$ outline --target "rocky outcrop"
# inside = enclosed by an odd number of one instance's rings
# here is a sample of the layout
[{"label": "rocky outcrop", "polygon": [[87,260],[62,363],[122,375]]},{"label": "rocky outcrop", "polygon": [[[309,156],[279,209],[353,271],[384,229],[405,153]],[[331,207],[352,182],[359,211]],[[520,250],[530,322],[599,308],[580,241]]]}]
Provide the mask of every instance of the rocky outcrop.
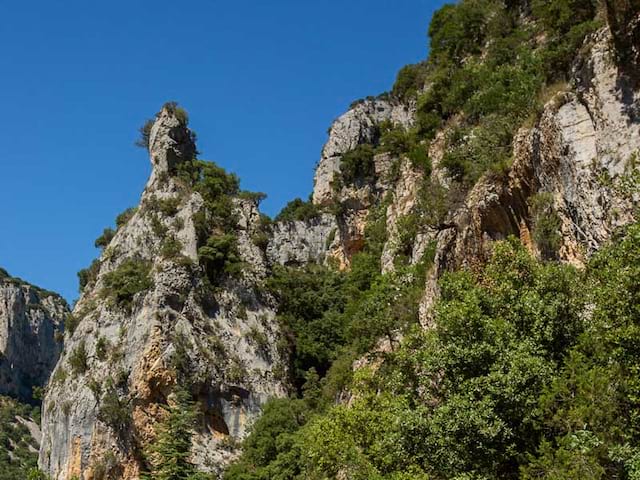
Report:
[{"label": "rocky outcrop", "polygon": [[[185,186],[182,180],[172,175],[175,168],[195,150],[190,132],[170,109],[161,110],[151,131],[150,150],[153,172],[136,213],[118,231],[102,254],[95,279],[87,285],[72,314],[80,321],[76,330],[66,341],[65,351],[47,388],[43,411],[43,440],[38,464],[55,480],[92,479],[96,471],[108,471],[108,478],[137,479],[144,467],[143,452],[152,443],[176,388],[186,386],[200,409],[202,422],[193,438],[192,461],[203,470],[217,472],[236,454],[234,445],[242,438],[268,398],[286,395],[285,371],[276,345],[279,335],[273,302],[257,288],[267,271],[266,255],[251,241],[259,227],[259,214],[255,202],[235,198],[232,204],[233,228],[242,269],[236,276],[221,274],[213,288],[198,261],[199,228],[205,201],[201,194]],[[113,294],[109,278],[134,264],[148,272],[145,286],[124,304]]]},{"label": "rocky outcrop", "polygon": [[340,254],[341,247],[339,226],[335,216],[327,213],[306,221],[290,221],[278,222],[273,226],[271,240],[266,250],[267,257],[271,263],[289,266],[298,266],[310,263],[324,264],[328,259]]},{"label": "rocky outcrop", "polygon": [[340,160],[343,154],[362,144],[375,144],[379,136],[379,127],[382,122],[387,121],[407,127],[411,125],[414,116],[413,107],[391,100],[377,98],[364,100],[358,103],[335,121],[329,131],[329,137],[322,151],[321,158],[317,166],[314,179],[313,202],[320,205],[330,204],[334,201],[333,186],[334,177],[340,170]]},{"label": "rocky outcrop", "polygon": [[[182,373],[189,372],[189,388],[201,409],[203,423],[195,434],[192,460],[204,470],[217,472],[235,455],[234,440],[242,439],[267,398],[286,395],[285,364],[276,346],[280,335],[275,317],[276,306],[260,286],[274,265],[296,266],[337,261],[342,268],[348,268],[351,257],[363,248],[366,228],[375,212],[386,226],[386,242],[382,251],[381,270],[392,272],[400,255],[405,263],[417,264],[430,251],[432,261],[420,310],[422,325],[431,326],[431,308],[438,294],[437,281],[445,271],[461,268],[475,269],[489,258],[494,242],[515,234],[536,254],[543,255],[536,239],[532,200],[542,193],[553,215],[557,215],[560,232],[556,258],[579,265],[613,235],[614,230],[632,221],[638,195],[632,183],[640,153],[639,92],[612,46],[633,41],[637,27],[619,24],[612,33],[607,27],[590,37],[574,67],[572,81],[550,98],[533,125],[520,130],[513,141],[513,163],[505,173],[484,175],[469,191],[461,192],[436,225],[421,224],[408,239],[402,227],[415,215],[426,179],[446,188],[449,181],[440,165],[446,144],[447,124],[427,146],[433,171],[415,165],[406,157],[375,149],[370,177],[344,183],[340,167],[344,154],[363,144],[378,145],[381,124],[388,122],[407,128],[414,123],[414,106],[384,97],[360,102],[334,122],[317,168],[312,199],[321,214],[306,221],[280,221],[271,226],[264,252],[255,242],[256,235],[264,234],[255,202],[237,197],[229,208],[243,272],[236,276],[222,275],[213,289],[198,259],[205,198],[199,192],[187,189],[175,171],[196,152],[193,137],[175,111],[163,108],[150,132],[149,143],[153,171],[136,214],[120,228],[101,257],[98,270],[73,311],[81,323],[69,338],[45,397],[40,465],[56,480],[92,479],[106,458],[115,458],[113,478],[137,479],[144,464],[143,450],[152,443]],[[131,262],[148,268],[149,282],[123,306],[109,293],[110,277]]]},{"label": "rocky outcrop", "polygon": [[24,401],[32,400],[32,387],[42,387],[47,381],[56,364],[62,348],[62,334],[65,318],[69,311],[66,301],[59,296],[9,276],[6,271],[0,269],[0,394],[16,397]]}]

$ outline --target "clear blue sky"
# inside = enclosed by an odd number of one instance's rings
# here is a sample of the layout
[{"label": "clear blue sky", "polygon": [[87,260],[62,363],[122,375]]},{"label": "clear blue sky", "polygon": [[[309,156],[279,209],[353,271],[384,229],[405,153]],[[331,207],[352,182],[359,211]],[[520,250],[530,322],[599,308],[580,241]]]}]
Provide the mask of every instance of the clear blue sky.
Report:
[{"label": "clear blue sky", "polygon": [[410,0],[267,0],[121,1],[100,2],[71,0],[55,1],[25,1],[4,3],[0,28],[0,88],[3,108],[0,117],[0,160],[1,196],[0,265],[15,275],[64,295],[70,302],[77,297],[77,272],[97,255],[92,242],[122,209],[136,205],[151,168],[144,151],[133,146],[138,127],[167,100],[176,100],[190,112],[191,125],[198,134],[201,157],[218,163],[241,176],[243,188],[268,193],[262,209],[273,216],[292,197],[307,197],[311,191],[313,171],[331,121],[345,110],[353,100],[390,89],[399,67],[425,59],[427,50],[426,32],[430,16],[444,1]]}]

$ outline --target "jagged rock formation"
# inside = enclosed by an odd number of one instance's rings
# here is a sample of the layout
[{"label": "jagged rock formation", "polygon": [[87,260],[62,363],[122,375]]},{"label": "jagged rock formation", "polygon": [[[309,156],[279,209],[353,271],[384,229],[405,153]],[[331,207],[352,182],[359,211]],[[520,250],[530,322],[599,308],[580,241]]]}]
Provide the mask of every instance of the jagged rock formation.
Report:
[{"label": "jagged rock formation", "polygon": [[62,348],[62,334],[65,318],[69,311],[66,301],[59,296],[9,276],[6,271],[0,269],[0,394],[16,397],[24,401],[31,400],[33,386],[44,386],[56,364]]},{"label": "jagged rock formation", "polygon": [[353,149],[360,144],[374,144],[379,138],[379,126],[383,121],[388,121],[408,127],[412,124],[414,110],[413,105],[404,105],[396,101],[379,98],[375,99],[367,99],[357,103],[349,110],[335,121],[329,131],[329,137],[322,151],[321,158],[317,167],[314,180],[313,201],[317,204],[331,204],[334,198],[332,184],[340,168],[340,161],[343,154]]},{"label": "jagged rock formation", "polygon": [[[119,229],[103,253],[94,279],[86,286],[72,314],[80,321],[74,333],[67,339],[66,348],[49,385],[43,407],[43,437],[39,464],[54,480],[91,479],[96,471],[106,471],[110,478],[137,479],[144,467],[143,452],[154,441],[157,423],[163,419],[174,390],[187,374],[192,395],[198,402],[204,421],[194,438],[193,461],[204,471],[218,471],[234,454],[234,441],[241,439],[267,398],[286,394],[283,369],[276,343],[279,335],[273,306],[268,297],[259,293],[258,286],[266,273],[266,256],[251,240],[258,228],[259,215],[254,201],[234,199],[233,208],[238,254],[244,266],[238,277],[220,275],[217,286],[212,287],[198,262],[199,232],[197,222],[205,202],[201,194],[186,187],[176,175],[176,168],[196,152],[191,133],[171,108],[162,108],[150,133],[149,152],[154,169],[136,213]],[[109,290],[110,278],[133,264],[148,272],[147,283],[123,305]]]}]

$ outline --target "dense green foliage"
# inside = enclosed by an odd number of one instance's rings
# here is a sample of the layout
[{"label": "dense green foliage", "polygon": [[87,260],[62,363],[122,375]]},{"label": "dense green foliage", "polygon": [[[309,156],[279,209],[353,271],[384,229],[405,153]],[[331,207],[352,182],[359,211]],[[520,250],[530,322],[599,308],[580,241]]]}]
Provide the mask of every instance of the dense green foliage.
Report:
[{"label": "dense green foliage", "polygon": [[104,275],[101,295],[112,300],[118,305],[127,309],[131,307],[131,304],[136,294],[149,289],[152,285],[150,274],[151,266],[149,262],[132,258],[124,261],[114,270]]},{"label": "dense green foliage", "polygon": [[531,198],[531,208],[533,228],[533,237],[544,258],[552,259],[556,257],[562,240],[560,231],[561,225],[560,218],[553,208],[553,198],[551,194],[547,193],[539,193]]},{"label": "dense green foliage", "polygon": [[225,234],[210,236],[207,240],[204,246],[200,247],[198,251],[200,262],[204,267],[208,277],[212,280],[220,277],[223,273],[232,274],[238,272],[242,264],[238,253],[236,244],[237,240],[235,236],[231,234],[225,233]]},{"label": "dense green foliage", "polygon": [[96,248],[105,249],[113,238],[116,232],[110,228],[105,228],[102,235],[96,239],[94,244]]},{"label": "dense green foliage", "polygon": [[194,465],[190,462],[191,436],[196,424],[197,415],[195,406],[191,399],[191,395],[186,389],[178,389],[174,394],[174,402],[170,407],[166,418],[158,428],[157,437],[146,453],[147,460],[150,465],[150,475],[142,477],[157,480],[206,480],[208,476],[198,473]]},{"label": "dense green foliage", "polygon": [[15,417],[19,417],[26,420],[30,419],[39,423],[40,415],[39,408],[21,404],[14,400],[0,395],[0,477],[4,480],[23,480],[27,477],[28,471],[36,467],[37,463],[37,453],[33,449],[38,447],[36,441],[31,436],[27,427]]},{"label": "dense green foliage", "polygon": [[[198,250],[199,260],[204,269],[211,284],[217,286],[224,274],[236,274],[240,271],[242,264],[238,256],[236,235],[234,230],[237,223],[237,217],[234,206],[233,197],[241,194],[239,187],[239,180],[235,174],[228,173],[216,163],[194,160],[181,163],[178,169],[178,177],[188,189],[198,192],[204,200],[204,208],[196,215],[195,220],[198,237]],[[263,195],[244,193],[243,197],[258,201]]]},{"label": "dense green foliage", "polygon": [[357,180],[363,180],[369,182],[375,180],[375,165],[373,161],[374,155],[374,150],[372,146],[368,144],[362,144],[343,154],[340,164],[340,168],[343,182],[347,184],[353,183]]},{"label": "dense green foliage", "polygon": [[81,374],[85,373],[88,367],[88,358],[85,341],[81,340],[77,347],[73,350],[71,352],[69,356],[69,364],[74,374]]},{"label": "dense green foliage", "polygon": [[304,201],[300,198],[296,198],[288,203],[278,214],[275,218],[275,221],[306,221],[318,217],[320,213],[317,206],[310,201]]},{"label": "dense green foliage", "polygon": [[438,128],[455,119],[449,126],[455,126],[447,141],[449,147],[443,163],[452,178],[468,187],[487,171],[501,172],[509,165],[512,152],[512,141],[516,130],[539,111],[543,88],[552,82],[564,79],[586,35],[596,28],[597,1],[589,0],[535,0],[531,7],[533,22],[522,22],[520,3],[494,0],[466,0],[456,4],[446,5],[434,14],[429,28],[430,54],[427,62],[406,67],[400,71],[392,92],[398,99],[416,98],[418,106],[417,124],[412,133],[418,141],[431,139]]},{"label": "dense green foliage", "polygon": [[[639,345],[640,225],[634,225],[623,238],[596,255],[585,270],[535,260],[515,239],[497,244],[491,262],[478,273],[463,271],[446,275],[441,282],[442,295],[436,307],[435,329],[409,328],[402,342],[382,355],[382,365],[362,368],[344,378],[345,367],[336,360],[323,379],[308,373],[302,399],[279,400],[269,405],[246,442],[243,458],[228,470],[226,478],[249,480],[273,478],[428,479],[574,479],[637,478],[640,467],[639,433],[640,419]],[[413,298],[393,299],[393,309],[378,317],[361,302],[346,322],[354,322],[359,312],[373,320],[366,325],[384,337],[384,323],[397,309],[410,308]],[[331,382],[341,375],[354,396],[349,404],[332,405],[337,390],[330,390]],[[377,282],[361,297],[376,296]]]},{"label": "dense green foliage", "polygon": [[79,282],[79,290],[81,294],[84,289],[95,281],[99,272],[101,264],[98,259],[94,259],[89,267],[80,270],[77,274]]}]

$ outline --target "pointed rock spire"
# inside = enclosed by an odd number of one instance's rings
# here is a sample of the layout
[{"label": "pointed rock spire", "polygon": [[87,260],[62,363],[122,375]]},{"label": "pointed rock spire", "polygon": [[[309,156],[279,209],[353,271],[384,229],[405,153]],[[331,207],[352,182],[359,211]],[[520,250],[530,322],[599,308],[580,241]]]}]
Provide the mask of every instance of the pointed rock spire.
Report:
[{"label": "pointed rock spire", "polygon": [[195,135],[188,127],[188,116],[185,110],[180,107],[174,102],[167,102],[156,116],[156,120],[151,129],[149,139],[149,149],[150,159],[153,166],[153,177],[165,173],[172,174],[181,162],[194,158],[196,154]]}]

